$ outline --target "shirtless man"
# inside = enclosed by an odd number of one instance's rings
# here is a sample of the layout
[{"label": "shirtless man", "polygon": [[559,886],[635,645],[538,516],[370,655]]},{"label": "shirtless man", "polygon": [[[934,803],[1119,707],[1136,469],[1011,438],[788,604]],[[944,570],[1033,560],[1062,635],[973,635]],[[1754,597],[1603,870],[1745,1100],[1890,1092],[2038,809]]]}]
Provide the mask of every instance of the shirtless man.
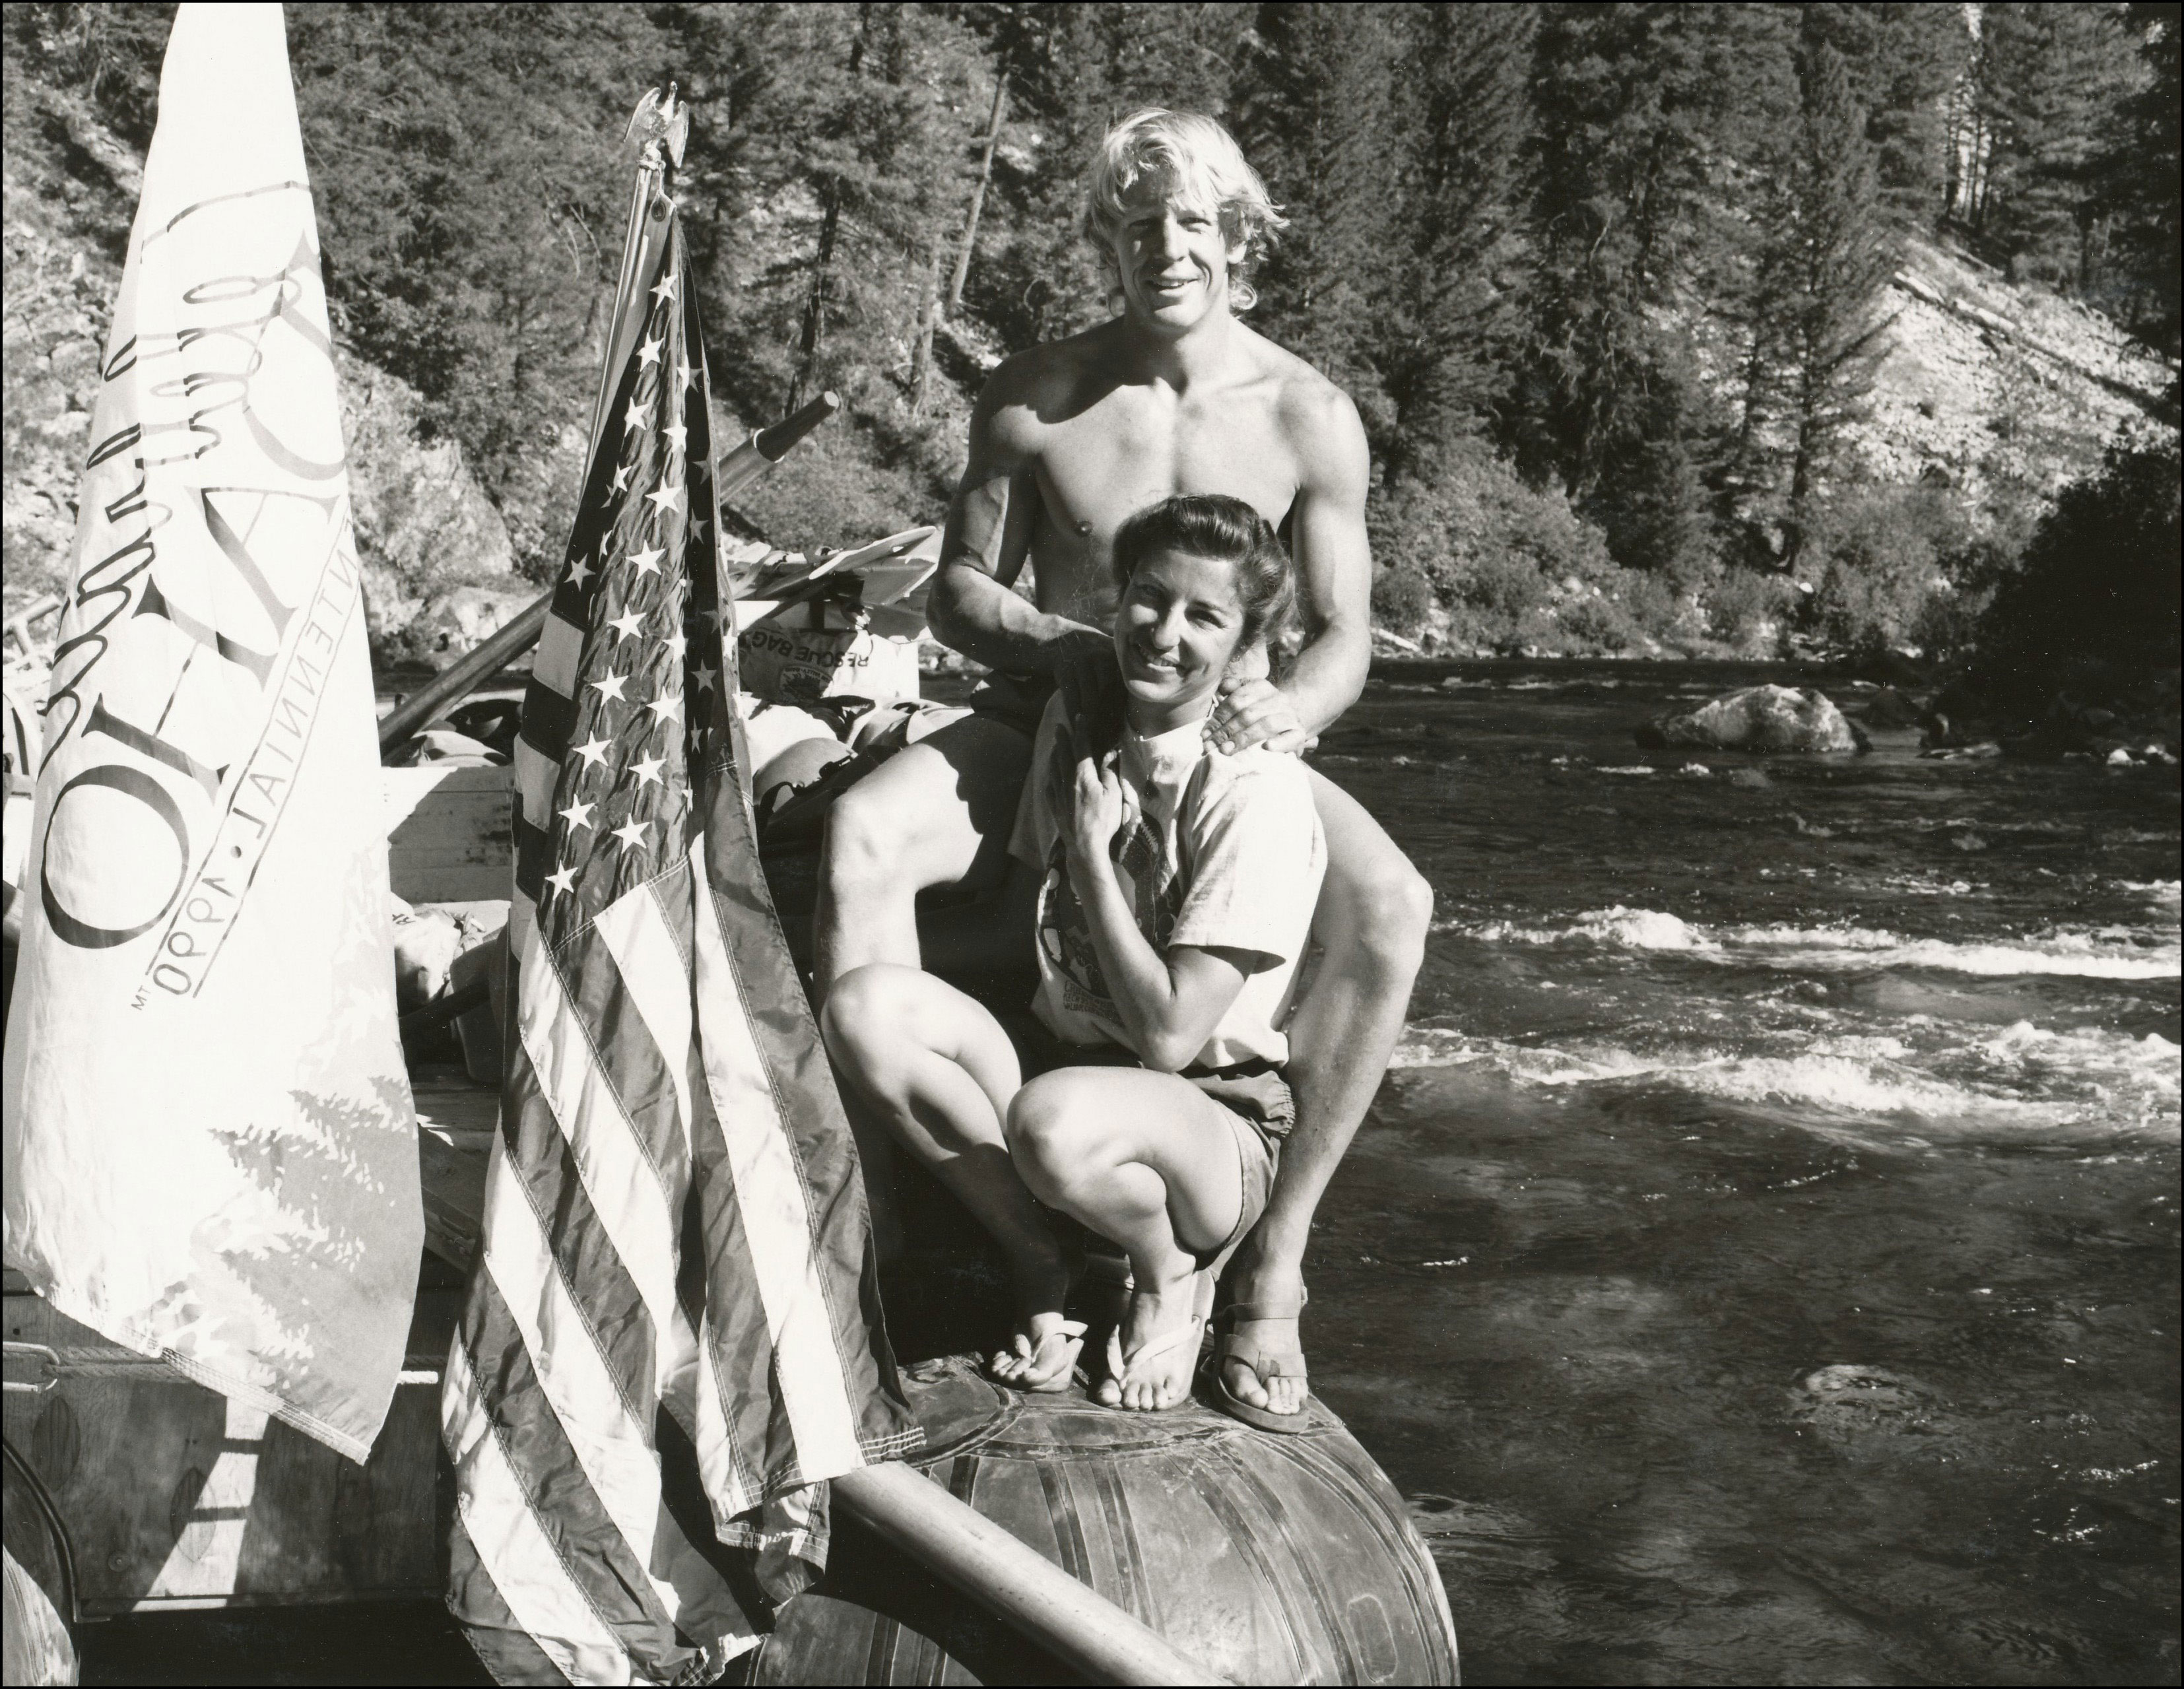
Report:
[{"label": "shirtless man", "polygon": [[[1317,371],[1245,326],[1233,312],[1252,300],[1240,270],[1257,257],[1282,220],[1225,130],[1205,118],[1150,110],[1123,120],[1103,142],[1087,192],[1084,232],[1112,263],[1123,314],[1082,334],[1014,356],[994,372],[978,401],[928,609],[943,642],[999,672],[976,712],[901,753],[842,795],[829,817],[816,937],[820,989],[870,962],[921,965],[915,895],[926,889],[999,879],[1040,708],[1056,684],[1095,716],[1113,682],[1112,536],[1131,513],[1175,493],[1223,493],[1248,501],[1288,537],[1297,566],[1305,644],[1279,686],[1262,674],[1231,676],[1207,728],[1217,749],[1301,751],[1358,697],[1369,658],[1367,442],[1352,402]],[[1221,1368],[1227,1391],[1262,1415],[1295,1416],[1308,1396],[1296,1328],[1311,1217],[1371,1102],[1401,1027],[1431,913],[1430,889],[1364,809],[1316,772],[1312,779],[1329,858],[1312,934],[1324,955],[1288,1028],[1298,1114],[1265,1215],[1228,1269],[1234,1355]],[[1034,564],[1036,605],[1010,590],[1026,560]]]}]

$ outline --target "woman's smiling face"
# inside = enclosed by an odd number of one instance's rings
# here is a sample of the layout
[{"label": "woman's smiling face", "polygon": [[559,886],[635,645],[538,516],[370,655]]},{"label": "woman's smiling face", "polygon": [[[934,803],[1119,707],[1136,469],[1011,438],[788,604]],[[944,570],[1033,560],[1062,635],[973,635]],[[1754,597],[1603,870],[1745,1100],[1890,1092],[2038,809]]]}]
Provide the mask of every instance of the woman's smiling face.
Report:
[{"label": "woman's smiling face", "polygon": [[1153,552],[1137,566],[1122,595],[1113,634],[1134,729],[1147,733],[1166,731],[1205,713],[1206,704],[1243,640],[1246,612],[1238,594],[1234,564],[1170,550]]}]

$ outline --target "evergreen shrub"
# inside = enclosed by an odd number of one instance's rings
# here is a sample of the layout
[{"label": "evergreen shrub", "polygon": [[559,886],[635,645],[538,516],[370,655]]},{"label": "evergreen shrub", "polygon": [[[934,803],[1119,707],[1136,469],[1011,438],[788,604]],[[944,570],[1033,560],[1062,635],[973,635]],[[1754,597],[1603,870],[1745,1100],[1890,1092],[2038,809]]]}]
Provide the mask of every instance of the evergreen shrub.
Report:
[{"label": "evergreen shrub", "polygon": [[1413,638],[1429,629],[1436,600],[1432,583],[1420,570],[1408,565],[1377,568],[1372,590],[1372,613],[1374,625]]},{"label": "evergreen shrub", "polygon": [[1858,488],[1823,507],[1802,539],[1799,571],[1814,588],[1807,611],[1808,631],[1827,648],[1864,655],[1909,647],[1929,655],[1946,655],[1963,644],[2006,564],[2007,538],[1980,530],[1962,499],[1948,488],[1923,486]]},{"label": "evergreen shrub", "polygon": [[2066,488],[2033,532],[2017,571],[2001,582],[1979,629],[1979,667],[2000,681],[2036,687],[2088,666],[2123,672],[2176,667],[2180,661],[2180,555],[2184,555],[2184,531],[2180,531],[2180,482],[2184,477],[2178,445],[2173,440],[2159,445],[2125,445],[2112,449],[2102,469]]},{"label": "evergreen shrub", "polygon": [[1725,568],[1702,593],[1706,630],[1709,636],[1736,655],[1758,658],[1776,656],[1801,599],[1794,582],[1781,574],[1733,566]]}]

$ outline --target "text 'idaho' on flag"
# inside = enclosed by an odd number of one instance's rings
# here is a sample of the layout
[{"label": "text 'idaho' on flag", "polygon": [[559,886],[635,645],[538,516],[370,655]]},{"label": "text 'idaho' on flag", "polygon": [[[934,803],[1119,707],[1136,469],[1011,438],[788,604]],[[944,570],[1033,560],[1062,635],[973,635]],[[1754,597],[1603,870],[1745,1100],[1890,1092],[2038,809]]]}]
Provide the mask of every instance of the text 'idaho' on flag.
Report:
[{"label": "text 'idaho' on flag", "polygon": [[649,208],[666,234],[643,244],[627,293],[644,326],[620,371],[536,661],[517,748],[517,875],[510,926],[516,1022],[488,1179],[482,1249],[443,1385],[443,1434],[459,1485],[451,1604],[500,1681],[669,1681],[709,1670],[758,1640],[752,1580],[779,1599],[825,1559],[825,1480],[916,1444],[879,1316],[865,1202],[853,1145],[816,1029],[760,873],[733,721],[733,607],[721,598],[707,375],[680,229],[663,194]]},{"label": "text 'idaho' on flag", "polygon": [[404,1354],[422,1237],[414,1113],[396,1034],[384,824],[371,681],[318,239],[278,5],[182,5],[175,19],[160,85],[159,117],[96,393],[68,594],[42,716],[21,951],[5,1052],[5,1257],[59,1311],[257,1411],[274,1413],[360,1461],[382,1425]]}]

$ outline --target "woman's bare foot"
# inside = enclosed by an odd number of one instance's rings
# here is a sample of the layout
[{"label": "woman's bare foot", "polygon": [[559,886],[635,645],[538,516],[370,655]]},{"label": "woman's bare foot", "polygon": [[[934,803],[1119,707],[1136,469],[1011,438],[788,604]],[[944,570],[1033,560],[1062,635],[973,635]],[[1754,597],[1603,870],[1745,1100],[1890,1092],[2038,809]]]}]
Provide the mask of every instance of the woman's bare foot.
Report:
[{"label": "woman's bare foot", "polygon": [[1042,1393],[1057,1392],[1067,1389],[1082,1352],[1086,1328],[1083,1322],[1067,1319],[1058,1311],[1029,1315],[1023,1329],[1013,1335],[1010,1350],[995,1352],[989,1364],[989,1374],[998,1381],[1023,1391]]},{"label": "woman's bare foot", "polygon": [[1138,1412],[1164,1411],[1178,1404],[1189,1393],[1212,1296],[1212,1280],[1203,1273],[1188,1269],[1178,1276],[1153,1285],[1142,1274],[1123,1321],[1109,1337],[1107,1373],[1095,1395],[1103,1404]]},{"label": "woman's bare foot", "polygon": [[1008,1348],[995,1352],[989,1359],[988,1371],[996,1380],[1026,1391],[1057,1391],[1067,1388],[1082,1350],[1085,1325],[1064,1318],[1062,1310],[1071,1277],[1067,1258],[1059,1249],[1011,1262],[1011,1269],[1017,1293],[1018,1322]]}]

